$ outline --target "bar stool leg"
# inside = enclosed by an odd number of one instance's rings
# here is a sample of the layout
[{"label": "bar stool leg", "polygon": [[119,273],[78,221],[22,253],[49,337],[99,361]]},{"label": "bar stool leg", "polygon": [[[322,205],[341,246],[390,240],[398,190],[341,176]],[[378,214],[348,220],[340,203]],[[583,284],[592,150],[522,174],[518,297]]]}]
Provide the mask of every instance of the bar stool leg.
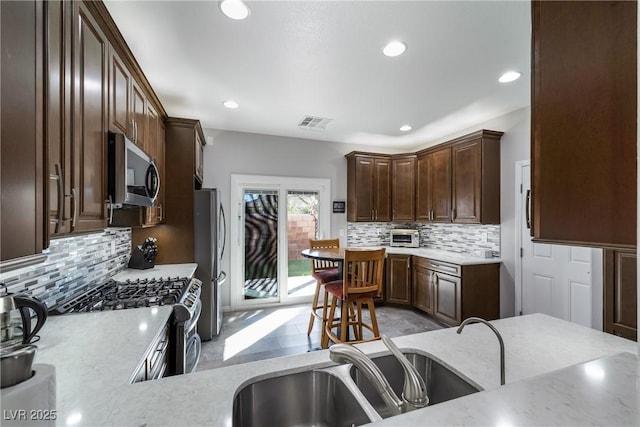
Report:
[{"label": "bar stool leg", "polygon": [[329,339],[332,334],[331,330],[333,326],[336,307],[337,307],[337,297],[331,295],[331,302],[329,312],[329,314],[326,319],[325,333],[322,339],[322,348],[324,349],[328,348]]},{"label": "bar stool leg", "polygon": [[[314,323],[316,315],[316,310],[319,308],[318,303],[321,284],[317,280],[316,285],[316,287],[314,297],[312,304],[309,322],[307,334],[308,336],[310,335],[313,328]],[[323,312],[323,314],[323,320],[325,317]]]}]

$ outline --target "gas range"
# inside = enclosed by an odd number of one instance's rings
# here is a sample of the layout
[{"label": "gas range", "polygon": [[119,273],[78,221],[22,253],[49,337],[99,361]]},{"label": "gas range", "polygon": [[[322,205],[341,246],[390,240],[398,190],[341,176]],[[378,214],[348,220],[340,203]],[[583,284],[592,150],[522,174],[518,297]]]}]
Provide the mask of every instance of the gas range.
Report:
[{"label": "gas range", "polygon": [[194,306],[200,294],[200,286],[199,281],[186,278],[177,277],[169,278],[148,279],[122,282],[110,280],[50,309],[50,314],[64,314],[116,310],[133,308],[180,304],[184,304],[187,309]]},{"label": "gas range", "polygon": [[168,305],[174,309],[169,322],[169,351],[168,362],[170,366],[168,374],[173,375],[186,373],[194,371],[198,362],[201,350],[201,341],[197,331],[197,325],[202,309],[200,298],[202,282],[195,278],[174,277],[118,282],[110,280],[102,284],[49,309],[49,314],[59,315],[151,307]]}]

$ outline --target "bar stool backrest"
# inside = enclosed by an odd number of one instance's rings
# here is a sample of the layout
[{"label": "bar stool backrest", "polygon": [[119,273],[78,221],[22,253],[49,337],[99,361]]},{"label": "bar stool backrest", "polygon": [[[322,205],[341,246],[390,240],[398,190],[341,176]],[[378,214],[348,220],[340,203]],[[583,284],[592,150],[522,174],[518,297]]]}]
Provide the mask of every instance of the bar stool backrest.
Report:
[{"label": "bar stool backrest", "polygon": [[374,250],[345,250],[344,264],[343,269],[344,274],[343,279],[343,294],[345,298],[349,295],[365,294],[375,292],[378,296],[382,290],[383,272],[385,253],[385,248]]},{"label": "bar stool backrest", "polygon": [[[309,249],[331,249],[340,247],[340,243],[339,239],[324,239],[320,240],[314,239],[309,239]],[[329,269],[336,268],[336,262],[326,260],[312,259],[312,274],[320,271]]]}]

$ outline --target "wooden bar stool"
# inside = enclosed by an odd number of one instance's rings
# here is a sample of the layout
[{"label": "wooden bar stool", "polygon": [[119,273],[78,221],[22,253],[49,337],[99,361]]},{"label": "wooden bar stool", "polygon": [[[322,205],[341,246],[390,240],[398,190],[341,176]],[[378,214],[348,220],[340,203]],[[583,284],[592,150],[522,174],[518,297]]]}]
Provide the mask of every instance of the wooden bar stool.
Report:
[{"label": "wooden bar stool", "polygon": [[[328,317],[326,323],[326,340],[323,344],[323,348],[328,348],[328,339],[335,343],[345,342],[356,343],[376,340],[380,338],[373,298],[379,295],[382,288],[383,272],[385,253],[385,249],[373,250],[352,250],[346,249],[343,266],[343,279],[325,284],[325,292],[332,296]],[[362,304],[367,304],[370,316],[370,323],[364,323],[362,316]],[[354,329],[355,340],[351,341],[347,339],[349,325]],[[363,333],[365,328],[372,332],[374,337],[365,339]],[[338,301],[342,301],[339,319],[335,317]],[[339,336],[332,331],[338,327],[340,331]]]},{"label": "wooden bar stool", "polygon": [[[327,316],[327,306],[326,302],[328,298],[326,291],[324,293],[323,304],[319,305],[319,299],[321,287],[327,283],[339,280],[341,276],[338,268],[334,262],[325,260],[312,259],[312,277],[316,279],[316,287],[310,315],[307,335],[311,334],[316,317],[321,321],[322,330],[321,328],[322,341],[324,341],[325,327]],[[339,248],[339,239],[329,239],[319,240],[309,239],[309,249],[320,249]],[[322,309],[322,314],[318,314],[318,309]]]}]

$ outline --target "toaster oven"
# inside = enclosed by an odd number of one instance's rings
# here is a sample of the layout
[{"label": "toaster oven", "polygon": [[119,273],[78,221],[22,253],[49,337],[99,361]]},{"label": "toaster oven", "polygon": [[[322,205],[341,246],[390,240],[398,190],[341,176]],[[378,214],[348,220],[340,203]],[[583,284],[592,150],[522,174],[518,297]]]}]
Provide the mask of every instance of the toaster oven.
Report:
[{"label": "toaster oven", "polygon": [[390,246],[395,247],[411,247],[415,248],[419,247],[420,243],[420,238],[418,229],[391,229],[390,232]]}]

